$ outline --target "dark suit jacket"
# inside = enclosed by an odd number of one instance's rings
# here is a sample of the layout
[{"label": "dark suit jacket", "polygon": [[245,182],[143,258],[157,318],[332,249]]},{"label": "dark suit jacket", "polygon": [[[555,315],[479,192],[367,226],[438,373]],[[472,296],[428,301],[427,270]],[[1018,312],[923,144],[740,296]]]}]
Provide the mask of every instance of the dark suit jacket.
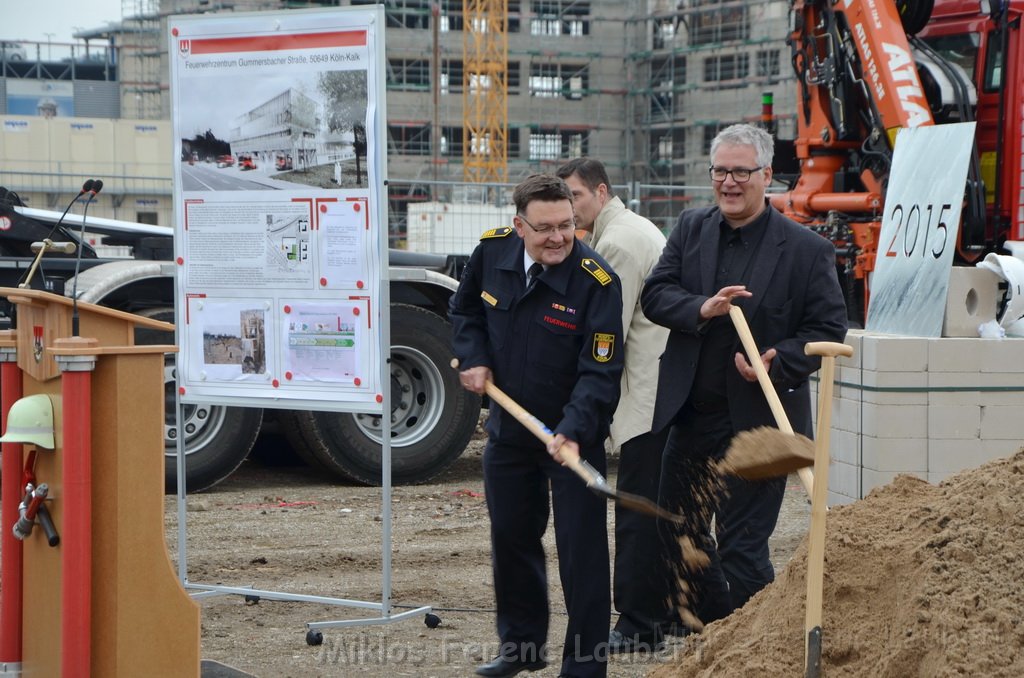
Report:
[{"label": "dark suit jacket", "polygon": [[[835,249],[831,242],[769,207],[770,213],[766,230],[752,266],[748,289],[754,296],[735,301],[743,310],[761,353],[773,346],[777,352],[769,373],[795,431],[811,437],[812,432],[808,377],[820,367],[820,358],[804,355],[804,344],[813,341],[843,341],[847,328],[845,305],[835,267]],[[695,376],[704,328],[698,312],[702,304],[719,290],[715,287],[715,268],[718,256],[720,210],[716,207],[685,210],[680,216],[659,261],[647,279],[641,298],[643,312],[653,321],[672,330],[660,363],[659,384],[652,430],[658,432],[670,424],[688,398]],[[727,369],[726,385],[731,419],[736,432],[763,425],[777,425],[759,384],[745,381],[731,362]],[[732,354],[743,349],[737,340]]]}]

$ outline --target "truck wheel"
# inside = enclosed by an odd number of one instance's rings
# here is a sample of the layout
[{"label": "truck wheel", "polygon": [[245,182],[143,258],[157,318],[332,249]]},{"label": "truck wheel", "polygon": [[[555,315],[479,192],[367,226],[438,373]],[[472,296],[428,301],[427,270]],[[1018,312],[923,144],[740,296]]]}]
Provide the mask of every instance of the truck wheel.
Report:
[{"label": "truck wheel", "polygon": [[[422,483],[442,472],[463,452],[477,425],[481,404],[479,397],[460,387],[457,371],[451,368],[450,325],[437,314],[411,305],[393,304],[391,308],[391,350],[392,484]],[[382,424],[379,415],[318,412],[297,412],[292,428],[306,448],[322,465],[342,478],[369,485],[381,484],[381,458]]]},{"label": "truck wheel", "polygon": [[[177,491],[176,459],[178,431],[184,432],[186,461],[186,490],[192,492],[208,489],[226,478],[245,460],[256,440],[262,421],[262,409],[188,404],[182,406],[183,421],[175,422],[176,374],[173,354],[166,354],[164,367],[165,419],[164,430],[165,492],[172,493]],[[173,333],[147,328],[136,328],[135,341],[138,345],[174,344]],[[138,313],[143,316],[167,322],[174,322],[173,308],[155,308]]]}]

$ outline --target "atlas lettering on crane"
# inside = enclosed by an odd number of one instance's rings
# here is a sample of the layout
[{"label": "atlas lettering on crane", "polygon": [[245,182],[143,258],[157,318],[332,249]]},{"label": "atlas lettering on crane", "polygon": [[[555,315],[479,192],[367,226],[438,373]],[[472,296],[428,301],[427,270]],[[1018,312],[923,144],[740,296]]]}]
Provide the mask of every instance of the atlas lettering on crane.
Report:
[{"label": "atlas lettering on crane", "polygon": [[886,92],[884,83],[882,83],[880,74],[863,24],[859,22],[854,27],[860,47],[864,64],[863,70],[865,75],[870,81],[871,85],[874,87],[877,101],[881,101],[885,98]]},{"label": "atlas lettering on crane", "polygon": [[916,127],[931,121],[929,109],[924,101],[923,91],[918,78],[914,62],[907,50],[897,45],[883,42],[882,48],[888,56],[888,68],[894,82],[904,82],[908,84],[896,87],[896,94],[900,102],[901,107],[907,115],[906,127]]}]

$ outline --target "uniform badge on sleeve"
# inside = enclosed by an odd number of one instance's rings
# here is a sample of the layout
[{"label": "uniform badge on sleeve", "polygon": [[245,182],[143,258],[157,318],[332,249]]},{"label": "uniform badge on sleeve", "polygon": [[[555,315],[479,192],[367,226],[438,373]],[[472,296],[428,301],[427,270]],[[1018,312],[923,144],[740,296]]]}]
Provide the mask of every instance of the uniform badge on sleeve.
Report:
[{"label": "uniform badge on sleeve", "polygon": [[614,351],[615,336],[613,334],[595,333],[593,341],[593,356],[596,361],[602,363],[607,362],[613,357]]}]

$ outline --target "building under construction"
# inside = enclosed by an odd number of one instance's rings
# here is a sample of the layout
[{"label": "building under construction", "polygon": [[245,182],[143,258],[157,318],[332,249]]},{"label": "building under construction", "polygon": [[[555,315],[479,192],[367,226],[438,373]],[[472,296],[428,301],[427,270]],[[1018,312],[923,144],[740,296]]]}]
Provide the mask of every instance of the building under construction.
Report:
[{"label": "building under construction", "polygon": [[[712,136],[729,123],[762,120],[762,95],[772,93],[777,114],[772,121],[783,137],[792,137],[794,84],[787,45],[789,3],[782,0],[650,0],[644,3],[615,0],[387,0],[386,13],[388,175],[393,231],[411,202],[440,198],[454,201],[495,200],[494,192],[481,188],[515,182],[531,172],[550,171],[573,156],[588,155],[604,161],[621,197],[639,200],[639,210],[667,229],[682,207],[708,200],[707,155]],[[317,8],[379,4],[362,0],[124,0],[121,25],[80,32],[79,38],[110,43],[116,51],[120,117],[138,120],[170,120],[167,17],[176,14]],[[4,81],[19,77],[4,66]]]}]

